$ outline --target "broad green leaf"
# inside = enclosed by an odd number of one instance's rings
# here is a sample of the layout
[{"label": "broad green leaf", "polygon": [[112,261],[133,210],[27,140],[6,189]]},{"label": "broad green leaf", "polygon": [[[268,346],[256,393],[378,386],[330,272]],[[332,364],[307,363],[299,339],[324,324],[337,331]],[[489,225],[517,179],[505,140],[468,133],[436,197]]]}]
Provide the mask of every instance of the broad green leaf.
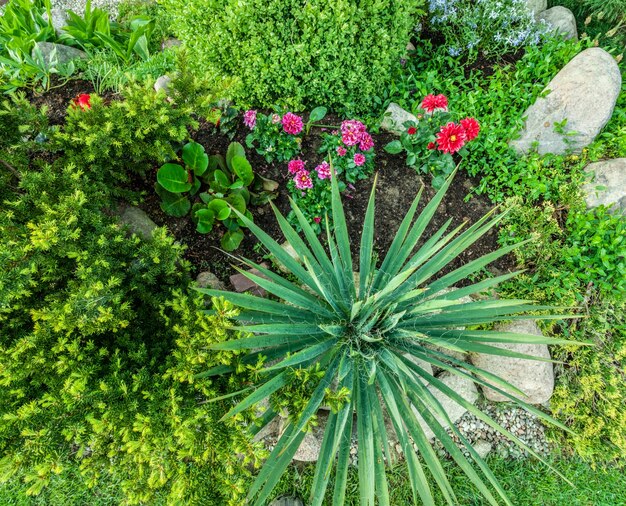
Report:
[{"label": "broad green leaf", "polygon": [[192,188],[192,184],[189,180],[189,174],[187,170],[178,164],[165,163],[157,172],[157,181],[164,189],[171,193],[180,193],[188,191]]},{"label": "broad green leaf", "polygon": [[228,147],[225,159],[228,170],[233,171],[233,158],[237,156],[245,158],[245,149],[240,143],[236,142],[231,142]]},{"label": "broad green leaf", "polygon": [[214,213],[216,218],[221,221],[225,220],[229,217],[231,213],[231,209],[226,201],[221,199],[214,199],[209,202],[207,207]]},{"label": "broad green leaf", "polygon": [[177,194],[169,192],[156,183],[157,192],[161,198],[160,208],[168,215],[176,217],[182,217],[186,215],[191,208],[191,203],[187,197],[181,194]]},{"label": "broad green leaf", "polygon": [[254,174],[251,165],[247,159],[243,156],[236,155],[232,158],[231,163],[232,169],[235,174],[242,180],[245,186],[247,186],[251,184],[254,178]]},{"label": "broad green leaf", "polygon": [[209,158],[205,151],[204,147],[201,144],[191,141],[183,147],[182,156],[184,163],[193,170],[196,176],[202,176],[209,166]]},{"label": "broad green leaf", "polygon": [[391,154],[397,154],[401,152],[402,152],[403,148],[401,142],[398,140],[394,140],[387,144],[384,148],[385,151]]},{"label": "broad green leaf", "polygon": [[314,123],[320,121],[326,116],[327,112],[327,108],[322,106],[321,106],[314,108],[311,112],[309,118],[309,123]]},{"label": "broad green leaf", "polygon": [[246,203],[244,198],[241,194],[237,193],[230,193],[224,200],[229,203],[232,207],[241,213],[246,213]]},{"label": "broad green leaf", "polygon": [[233,251],[238,248],[240,244],[244,237],[244,232],[240,229],[233,231],[229,231],[224,234],[221,240],[221,244],[222,248],[226,251]]},{"label": "broad green leaf", "polygon": [[214,224],[215,218],[215,213],[210,208],[201,209],[196,211],[195,215],[197,219],[197,231],[204,234],[209,233],[212,229]]}]

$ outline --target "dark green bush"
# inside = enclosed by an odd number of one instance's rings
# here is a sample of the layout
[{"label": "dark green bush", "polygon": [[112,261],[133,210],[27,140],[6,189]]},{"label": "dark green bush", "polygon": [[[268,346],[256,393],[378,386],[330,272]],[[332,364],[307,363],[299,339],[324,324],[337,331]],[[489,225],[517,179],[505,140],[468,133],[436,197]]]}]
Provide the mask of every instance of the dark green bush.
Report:
[{"label": "dark green bush", "polygon": [[420,0],[367,0],[356,3],[346,0],[331,2],[320,0],[305,1],[301,0],[161,0],[173,17],[173,29],[191,51],[201,73],[213,74],[217,78],[235,78],[232,94],[240,106],[270,107],[277,104],[295,108],[326,105],[335,109],[363,112],[374,106],[382,88],[390,83],[393,69],[399,66],[411,33],[424,2]]}]

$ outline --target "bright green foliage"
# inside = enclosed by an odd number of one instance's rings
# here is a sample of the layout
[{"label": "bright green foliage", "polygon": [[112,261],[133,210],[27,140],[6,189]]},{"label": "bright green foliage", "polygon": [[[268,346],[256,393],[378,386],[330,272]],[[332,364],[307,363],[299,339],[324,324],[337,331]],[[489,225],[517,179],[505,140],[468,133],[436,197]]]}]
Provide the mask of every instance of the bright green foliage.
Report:
[{"label": "bright green foliage", "polygon": [[[198,311],[204,307],[201,297],[189,298],[183,291],[189,282],[188,263],[181,259],[182,249],[164,229],[156,229],[150,242],[128,236],[104,210],[113,206],[108,189],[71,164],[20,171],[19,189],[3,202],[0,225],[0,481],[14,477],[29,483],[28,494],[38,494],[71,459],[79,464],[86,483],[96,485],[101,474],[119,480],[124,497],[130,504],[149,503],[156,492],[167,496],[170,504],[240,504],[237,496],[243,493],[247,461],[238,455],[254,459],[255,451],[241,425],[229,427],[217,422],[226,409],[222,403],[203,403],[198,400],[220,396],[226,383],[193,377],[208,366],[230,364],[236,353],[206,351],[207,345],[229,339],[228,320],[237,313],[228,305],[216,300],[217,315],[207,318]],[[197,481],[208,477],[212,486],[197,490]]]},{"label": "bright green foliage", "polygon": [[[193,104],[180,99],[173,105],[167,101],[165,95],[154,91],[151,83],[141,84],[133,83],[123,91],[123,100],[116,100],[107,105],[97,96],[91,96],[91,108],[86,110],[75,107],[69,107],[65,126],[54,135],[53,142],[57,148],[65,153],[67,161],[79,166],[88,166],[90,179],[126,181],[128,172],[144,173],[155,162],[160,163],[176,158],[176,145],[189,137],[187,126],[198,126],[192,115],[194,109]],[[173,95],[178,98],[178,93],[174,88]]]},{"label": "bright green foliage", "polygon": [[577,320],[571,329],[572,338],[592,339],[595,345],[590,348],[556,347],[553,351],[553,358],[566,362],[557,369],[559,382],[551,399],[551,408],[557,417],[567,423],[574,430],[573,434],[555,434],[556,438],[563,440],[572,445],[578,455],[595,464],[611,464],[626,465],[626,406],[624,402],[626,395],[626,304],[591,299],[587,317]]},{"label": "bright green foliage", "polygon": [[367,0],[356,3],[348,0],[340,0],[330,3],[324,0],[301,1],[295,0],[161,0],[173,17],[173,29],[191,51],[200,71],[217,77],[237,79],[233,94],[239,106],[256,106],[269,108],[277,104],[296,109],[324,104],[332,109],[356,112],[369,112],[381,90],[390,82],[392,70],[398,67],[411,33],[424,2],[420,0]]},{"label": "bright green foliage", "polygon": [[[312,381],[313,375],[294,375],[293,369],[310,369],[313,374],[323,370],[322,377],[288,425],[247,495],[254,504],[263,504],[289,464],[325,399],[335,390],[310,496],[310,504],[322,505],[331,472],[336,463],[333,504],[344,504],[354,414],[358,441],[359,492],[362,505],[390,505],[384,462],[393,463],[384,415],[389,418],[405,454],[414,503],[435,504],[426,473],[433,477],[447,504],[459,503],[425,432],[428,426],[489,504],[510,503],[504,491],[479,455],[453,425],[440,403],[425,386],[427,382],[530,452],[537,455],[513,434],[507,431],[416,362],[416,358],[483,385],[490,385],[541,418],[566,428],[539,410],[516,398],[521,392],[498,377],[447,355],[451,350],[530,358],[525,355],[496,347],[491,343],[514,342],[558,344],[561,340],[503,332],[459,329],[503,320],[529,318],[520,314],[549,309],[523,300],[482,300],[468,303],[460,300],[463,296],[481,292],[514,275],[509,274],[452,291],[446,290],[512,249],[505,247],[437,278],[443,268],[497,224],[501,218],[487,215],[462,233],[460,228],[449,232],[450,221],[414,250],[451,182],[451,178],[415,219],[420,194],[416,197],[384,259],[378,266],[374,252],[374,184],[364,222],[361,238],[358,267],[353,263],[351,245],[337,183],[332,177],[332,216],[335,231],[327,230],[328,253],[296,205],[292,204],[306,239],[301,238],[278,211],[274,210],[281,230],[302,261],[302,265],[257,226],[240,215],[260,241],[298,280],[296,284],[250,261],[244,262],[268,277],[243,273],[283,302],[242,294],[201,289],[205,294],[220,295],[243,309],[237,316],[239,330],[254,336],[212,345],[213,350],[251,350],[241,362],[255,364],[262,355],[269,364],[257,379],[256,388],[230,410],[226,417],[235,416],[284,388],[290,390],[292,381]],[[442,426],[442,421],[449,423],[482,474],[470,464]],[[271,403],[262,420],[267,424],[277,413]],[[340,395],[349,389],[350,396]]]}]

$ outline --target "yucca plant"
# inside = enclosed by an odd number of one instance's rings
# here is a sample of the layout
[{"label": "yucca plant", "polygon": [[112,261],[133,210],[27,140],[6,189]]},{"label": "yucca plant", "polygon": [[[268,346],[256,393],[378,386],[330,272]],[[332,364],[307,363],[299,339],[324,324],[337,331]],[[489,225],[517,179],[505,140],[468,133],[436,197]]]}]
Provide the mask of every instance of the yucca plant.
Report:
[{"label": "yucca plant", "polygon": [[[326,218],[326,249],[320,241],[298,207],[291,202],[305,238],[300,237],[277,208],[273,210],[283,233],[302,263],[289,256],[281,246],[245,216],[237,213],[264,246],[298,279],[296,283],[248,260],[243,263],[260,271],[265,277],[241,271],[279,300],[207,289],[200,290],[208,295],[223,297],[241,308],[236,328],[251,336],[211,346],[216,350],[249,350],[235,367],[221,366],[205,372],[202,376],[228,373],[246,364],[255,366],[263,356],[266,364],[256,384],[237,394],[244,396],[223,418],[235,417],[288,385],[294,369],[313,367],[324,373],[303,409],[288,421],[284,431],[249,491],[249,503],[264,504],[295,454],[317,412],[333,391],[351,391],[349,398],[328,416],[310,499],[312,505],[328,504],[324,501],[332,469],[336,466],[332,505],[344,504],[353,422],[357,425],[360,501],[362,505],[390,504],[384,465],[393,461],[385,419],[389,419],[404,453],[415,503],[435,505],[427,474],[431,475],[448,504],[457,504],[455,495],[422,424],[426,424],[484,497],[492,504],[511,503],[482,458],[458,431],[426,384],[430,384],[539,459],[533,450],[421,366],[415,358],[498,391],[536,415],[564,429],[563,425],[534,407],[516,398],[523,393],[498,377],[444,353],[448,350],[533,358],[491,345],[510,342],[560,344],[567,342],[539,336],[465,329],[502,320],[529,318],[521,314],[550,310],[526,300],[481,300],[467,303],[460,298],[485,291],[516,274],[507,274],[451,291],[445,290],[513,249],[505,247],[441,276],[440,271],[502,219],[492,212],[462,232],[462,226],[450,231],[451,219],[416,248],[452,180],[452,176],[414,221],[421,192],[417,195],[379,266],[374,251],[375,183],[370,198],[361,235],[358,278],[354,275],[349,236],[336,179],[332,179],[332,232]],[[450,426],[474,461],[473,466],[446,431],[442,422]],[[271,406],[264,414],[255,434],[278,414]],[[557,318],[553,316],[536,316],[532,318]]]}]

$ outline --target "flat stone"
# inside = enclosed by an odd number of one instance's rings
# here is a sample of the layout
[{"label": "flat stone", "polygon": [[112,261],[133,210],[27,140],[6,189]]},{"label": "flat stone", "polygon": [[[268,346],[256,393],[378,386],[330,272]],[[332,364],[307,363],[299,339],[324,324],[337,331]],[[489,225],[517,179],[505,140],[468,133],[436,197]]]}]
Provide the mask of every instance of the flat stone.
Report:
[{"label": "flat stone", "polygon": [[383,130],[399,135],[406,131],[404,123],[408,121],[417,122],[416,116],[400,107],[398,104],[391,102],[384,114],[384,116],[380,126]]},{"label": "flat stone", "polygon": [[[542,404],[549,400],[554,390],[554,375],[552,363],[534,360],[478,353],[471,356],[471,360],[474,365],[505,380],[523,392],[525,396],[522,400],[532,404]],[[501,343],[488,343],[492,346],[536,357],[551,359],[547,344]],[[521,320],[495,327],[495,330],[540,336],[542,333],[533,320]],[[499,402],[511,400],[509,398],[487,387],[482,387],[483,393],[488,400]]]},{"label": "flat stone", "polygon": [[[229,277],[230,281],[235,291],[239,293],[248,292],[253,295],[263,297],[267,294],[265,290],[242,274],[238,273]],[[258,276],[265,277],[256,269],[250,269],[249,272]],[[260,265],[265,268],[269,267],[265,262]]]},{"label": "flat stone", "polygon": [[303,506],[303,502],[298,498],[291,496],[284,496],[274,500],[269,506]]},{"label": "flat stone", "polygon": [[[478,392],[474,382],[467,378],[454,373],[444,372],[437,378],[467,401],[474,404],[478,398]],[[448,415],[452,423],[456,422],[467,412],[466,408],[457,403],[433,385],[429,385],[428,388]],[[418,420],[428,439],[433,439],[435,435],[416,408],[412,405],[412,410],[417,416]],[[445,428],[449,427],[448,423],[438,416],[434,416]]]},{"label": "flat stone", "polygon": [[473,448],[478,454],[482,459],[485,459],[492,449],[492,444],[487,441],[483,440],[480,440],[473,444]]},{"label": "flat stone", "polygon": [[513,140],[508,144],[521,155],[528,153],[536,148],[539,154],[553,153],[562,154],[569,152],[579,152],[593,141],[611,117],[621,89],[622,80],[618,65],[613,56],[601,48],[593,47],[583,51],[575,57],[553,78],[544,91],[546,95],[539,98],[523,113],[526,120],[518,139]]},{"label": "flat stone", "polygon": [[591,175],[591,181],[583,186],[583,190],[588,208],[593,208],[603,205],[608,207],[612,206],[610,211],[614,213],[619,213],[626,214],[626,158],[620,158],[616,159],[608,160],[593,163],[588,165],[584,170]]},{"label": "flat stone", "polygon": [[209,271],[205,271],[198,274],[196,281],[196,285],[201,288],[207,288],[217,290],[225,290],[226,288],[224,284],[216,275]]},{"label": "flat stone", "polygon": [[[38,42],[34,45],[41,51],[45,64],[49,67],[56,65],[64,64],[74,59],[83,59],[87,58],[87,54],[83,51],[66,45],[47,42]],[[35,49],[33,49],[32,57],[35,57]]]},{"label": "flat stone", "polygon": [[134,206],[123,204],[118,208],[117,213],[120,223],[126,226],[130,232],[135,234],[145,240],[152,240],[152,233],[157,227],[156,223],[142,210],[139,208]]},{"label": "flat stone", "polygon": [[561,6],[555,6],[538,14],[538,19],[546,22],[551,28],[551,30],[558,32],[567,40],[571,39],[578,40],[578,35],[575,16],[568,8]]}]

